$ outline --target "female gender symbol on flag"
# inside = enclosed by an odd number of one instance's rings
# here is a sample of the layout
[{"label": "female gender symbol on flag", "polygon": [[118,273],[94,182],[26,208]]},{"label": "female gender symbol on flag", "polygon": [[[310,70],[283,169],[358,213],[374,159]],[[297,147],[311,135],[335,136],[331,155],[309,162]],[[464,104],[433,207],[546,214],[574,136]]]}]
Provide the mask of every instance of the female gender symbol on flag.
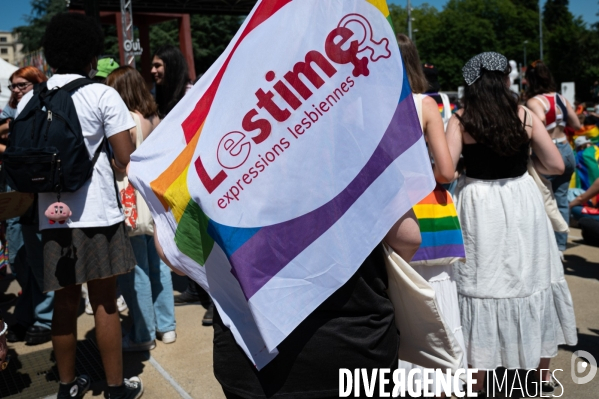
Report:
[{"label": "female gender symbol on flag", "polygon": [[231,328],[236,340],[259,369],[276,355],[276,346],[321,303],[347,281],[395,222],[435,187],[418,119],[384,0],[260,0],[224,53],[131,158],[130,178],[148,202],[156,223],[158,238],[169,261],[209,291],[225,324]]}]

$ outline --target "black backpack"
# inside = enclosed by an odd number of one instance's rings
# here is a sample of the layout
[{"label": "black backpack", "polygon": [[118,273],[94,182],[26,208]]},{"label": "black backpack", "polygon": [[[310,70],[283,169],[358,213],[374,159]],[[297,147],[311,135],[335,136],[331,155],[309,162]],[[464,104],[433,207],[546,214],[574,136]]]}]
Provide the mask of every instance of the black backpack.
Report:
[{"label": "black backpack", "polygon": [[17,191],[29,193],[68,192],[74,192],[83,186],[92,176],[94,165],[104,145],[104,141],[91,159],[84,141],[81,126],[70,94],[81,87],[95,82],[86,78],[79,78],[59,88],[48,89],[46,82],[35,85],[33,96],[11,126],[7,148],[2,157],[3,165],[9,185]]}]

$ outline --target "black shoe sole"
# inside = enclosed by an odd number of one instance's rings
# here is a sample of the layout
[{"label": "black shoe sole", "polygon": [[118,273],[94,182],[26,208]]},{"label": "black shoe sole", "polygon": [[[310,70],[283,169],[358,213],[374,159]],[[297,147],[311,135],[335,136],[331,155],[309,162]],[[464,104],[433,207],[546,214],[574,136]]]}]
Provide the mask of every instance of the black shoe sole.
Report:
[{"label": "black shoe sole", "polygon": [[12,335],[7,335],[6,340],[10,343],[22,342],[25,341],[25,337],[23,335],[23,337]]},{"label": "black shoe sole", "polygon": [[40,334],[33,335],[28,333],[25,338],[25,341],[26,345],[37,345],[45,343],[51,341],[51,334],[49,331],[48,333]]}]

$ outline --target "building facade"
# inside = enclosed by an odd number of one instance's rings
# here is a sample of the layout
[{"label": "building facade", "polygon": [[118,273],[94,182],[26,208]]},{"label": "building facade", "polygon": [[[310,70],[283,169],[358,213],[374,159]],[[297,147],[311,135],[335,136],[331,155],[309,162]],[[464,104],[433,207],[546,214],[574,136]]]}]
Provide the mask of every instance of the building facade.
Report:
[{"label": "building facade", "polygon": [[22,45],[18,39],[18,34],[12,32],[6,31],[0,31],[0,57],[6,61],[12,64],[17,65],[23,56],[21,51]]}]

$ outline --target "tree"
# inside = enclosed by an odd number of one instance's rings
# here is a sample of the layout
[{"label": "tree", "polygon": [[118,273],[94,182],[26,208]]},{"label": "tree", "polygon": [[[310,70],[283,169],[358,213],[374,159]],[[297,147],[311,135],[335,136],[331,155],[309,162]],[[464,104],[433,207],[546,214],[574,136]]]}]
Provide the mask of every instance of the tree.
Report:
[{"label": "tree", "polygon": [[197,73],[204,73],[216,60],[220,56],[234,36],[242,23],[242,19],[236,16],[218,15],[193,15],[191,19],[192,35],[192,39],[195,65]]},{"label": "tree", "polygon": [[[422,9],[418,8],[413,10],[418,28],[416,43],[422,60],[436,65],[439,70],[439,77],[442,88],[446,90],[453,90],[463,83],[461,68],[469,58],[483,51],[495,51],[503,54],[509,59],[523,63],[523,42],[528,39],[527,52],[531,54],[538,53],[538,11],[530,9],[531,5],[525,1],[497,0],[450,0],[441,13],[426,4]],[[391,7],[391,13],[396,30],[405,32],[407,15],[403,7]]]},{"label": "tree", "polygon": [[529,10],[534,11],[538,13],[539,9],[539,1],[537,0],[512,0],[515,6],[525,8]]},{"label": "tree", "polygon": [[53,16],[59,13],[66,11],[66,0],[31,0],[32,11],[30,16],[25,17],[28,24],[27,26],[20,26],[14,29],[19,35],[20,40],[23,45],[23,52],[29,52],[41,48],[42,42],[46,27]]},{"label": "tree", "polygon": [[568,8],[569,0],[547,0],[544,7],[543,16],[544,23],[550,31],[559,26],[563,26],[568,25],[573,21],[573,17]]},{"label": "tree", "polygon": [[[191,22],[192,44],[194,58],[194,62],[197,73],[203,73],[211,66],[225,49],[241,25],[242,20],[238,16],[216,15],[191,15]],[[167,44],[178,46],[178,24],[174,21],[169,21],[154,25],[150,28],[150,40],[153,53],[159,47]]]},{"label": "tree", "polygon": [[452,90],[463,84],[462,68],[468,59],[481,52],[496,50],[498,46],[498,41],[490,21],[478,17],[472,13],[465,13],[447,7],[440,15],[440,23],[427,40],[420,40],[419,45],[420,53],[422,61],[431,63],[436,66],[439,72],[439,81],[443,90]]}]

